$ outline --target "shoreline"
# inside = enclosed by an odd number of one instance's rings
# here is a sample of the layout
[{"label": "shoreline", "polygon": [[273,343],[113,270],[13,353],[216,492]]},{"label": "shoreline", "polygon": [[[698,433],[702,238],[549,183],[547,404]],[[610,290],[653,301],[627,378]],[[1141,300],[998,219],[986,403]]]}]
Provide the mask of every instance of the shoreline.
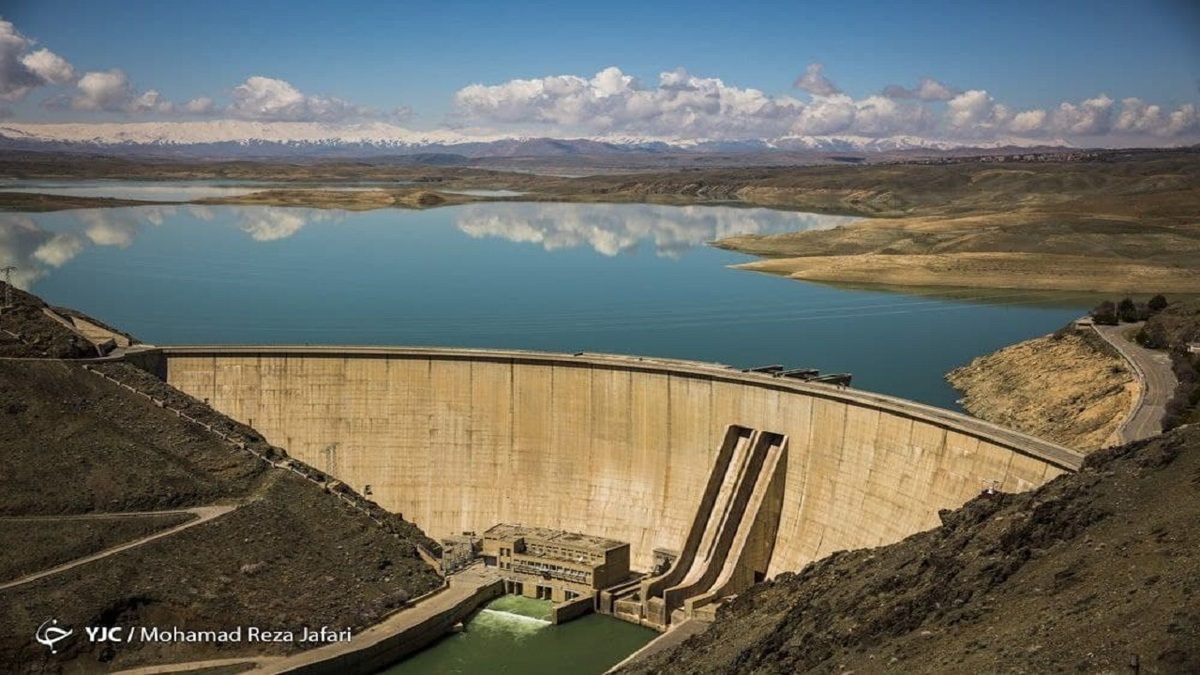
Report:
[{"label": "shoreline", "polygon": [[[217,180],[262,182],[261,189],[249,194],[170,202],[44,195],[34,192],[0,191],[0,211],[20,212],[158,205],[250,205],[355,210],[393,208],[422,209],[487,202],[583,203],[735,206],[855,216],[863,220],[835,228],[768,235],[747,234],[724,237],[711,245],[761,258],[735,267],[807,281],[895,286],[962,287],[1083,292],[1200,294],[1200,152],[1159,152],[1111,161],[1028,163],[965,162],[950,165],[892,164],[666,170],[650,173],[599,174],[570,178],[476,168],[358,164],[204,163],[158,164],[51,157],[0,163],[0,173],[24,179],[54,176],[57,180],[120,176],[128,180]],[[462,190],[505,190],[506,194],[462,194]],[[369,185],[365,191],[337,189]]]},{"label": "shoreline", "polygon": [[[1178,295],[1200,294],[1200,269],[1091,256],[1031,253],[964,252],[914,255],[875,253],[823,256],[767,257],[729,267],[780,276],[799,281],[844,285],[881,291],[904,292],[910,288],[933,292],[946,289],[1011,290],[1098,294],[1145,294],[1147,290]],[[237,196],[205,198],[187,201],[158,201],[53,195],[0,191],[0,212],[31,213],[82,209],[157,206],[255,206],[369,211],[393,208],[415,210],[483,203],[586,203],[718,206],[786,210],[773,205],[729,201],[713,202],[689,198],[599,199],[592,195],[525,194],[517,197],[465,194],[420,188],[407,189],[363,190],[270,189]],[[768,255],[762,249],[742,241],[760,239],[756,234],[709,242],[714,247],[754,256]],[[867,228],[879,221],[865,218]],[[771,236],[802,236],[806,232]],[[853,225],[835,229],[853,231]]]},{"label": "shoreline", "polygon": [[[864,288],[891,289],[914,288],[957,288],[1070,292],[1086,294],[1127,294],[1148,295],[1148,291],[1184,295],[1200,293],[1200,270],[1092,257],[1029,253],[992,253],[988,252],[915,255],[862,254],[838,256],[813,256],[767,259],[731,265],[736,269],[760,272],[800,281],[851,285]],[[742,253],[754,254],[732,246],[718,246]]]},{"label": "shoreline", "polygon": [[1088,453],[1121,443],[1120,433],[1126,423],[1139,409],[1144,382],[1122,357],[1103,348],[1098,335],[1073,329],[1020,342],[976,358],[946,374],[945,379],[962,395],[961,404],[969,415]]}]

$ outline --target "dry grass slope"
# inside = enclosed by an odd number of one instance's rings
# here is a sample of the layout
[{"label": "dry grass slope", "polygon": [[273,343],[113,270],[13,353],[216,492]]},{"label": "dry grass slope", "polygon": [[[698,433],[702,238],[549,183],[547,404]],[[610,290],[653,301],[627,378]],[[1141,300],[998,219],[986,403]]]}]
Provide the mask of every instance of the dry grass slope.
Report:
[{"label": "dry grass slope", "polygon": [[1121,357],[1097,348],[1087,337],[1072,332],[1030,340],[975,359],[970,364],[952,371],[947,377],[951,384],[965,394],[964,408],[976,417],[1081,450],[1092,451],[1108,445],[1136,399],[1139,385]]},{"label": "dry grass slope", "polygon": [[772,259],[743,267],[808,280],[919,286],[966,286],[1109,292],[1200,292],[1200,156],[1193,152],[1145,156],[1124,161],[1026,165],[963,164],[950,166],[863,168],[855,174],[846,169],[830,170],[806,184],[748,187],[738,195],[796,208],[841,209],[876,218],[831,230],[782,234],[736,236],[717,242],[720,246]]}]

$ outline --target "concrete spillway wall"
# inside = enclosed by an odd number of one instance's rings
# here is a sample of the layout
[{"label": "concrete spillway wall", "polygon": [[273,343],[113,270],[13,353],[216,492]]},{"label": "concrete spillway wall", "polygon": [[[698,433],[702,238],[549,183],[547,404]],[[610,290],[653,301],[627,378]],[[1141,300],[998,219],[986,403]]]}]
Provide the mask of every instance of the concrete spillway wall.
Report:
[{"label": "concrete spillway wall", "polygon": [[953,413],[880,395],[741,372],[709,364],[627,357],[471,350],[329,347],[169,347],[132,354],[129,358],[229,416],[249,424],[294,456],[363,491],[369,485],[372,498],[438,537],[510,522],[589,533],[631,542],[634,568],[650,569],[654,547],[682,548],[728,423],[787,435],[789,441],[780,518],[768,574],[772,576],[837,550],[886,544],[938,524],[937,510],[962,504],[994,480],[1006,491],[1027,490],[1079,465],[1080,457],[1067,449]]}]

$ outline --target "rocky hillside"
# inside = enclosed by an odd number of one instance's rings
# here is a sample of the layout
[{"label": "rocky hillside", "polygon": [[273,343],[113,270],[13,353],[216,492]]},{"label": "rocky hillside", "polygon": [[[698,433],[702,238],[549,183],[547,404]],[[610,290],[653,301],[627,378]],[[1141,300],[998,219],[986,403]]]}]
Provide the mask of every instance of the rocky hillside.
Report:
[{"label": "rocky hillside", "polygon": [[754,588],[720,610],[713,627],[676,648],[622,672],[657,673],[1022,673],[1200,673],[1200,427],[1190,426],[1162,436],[1093,454],[1078,474],[1066,475],[1030,493],[977,498],[958,511],[942,513],[943,526],[887,547],[839,553]]},{"label": "rocky hillside", "polygon": [[[63,535],[118,522],[108,514],[219,506],[233,509],[215,519],[56,574],[0,589],[0,672],[103,672],[153,664],[296,651],[317,645],[280,643],[188,644],[94,643],[75,637],[52,656],[31,637],[49,616],[68,626],[177,626],[187,630],[226,630],[242,626],[298,631],[305,627],[362,630],[442,583],[440,577],[418,554],[417,546],[436,546],[412,524],[378,509],[357,510],[324,488],[286,469],[275,467],[72,361],[29,357],[93,355],[59,323],[45,318],[37,297],[21,294],[17,309],[4,315],[4,324],[22,336],[0,341],[7,354],[25,358],[0,362],[0,523],[13,539],[1,541],[4,565],[21,573],[69,561],[73,553],[90,553],[180,521],[155,515],[142,526],[89,533],[96,542],[71,543]],[[129,365],[94,366],[241,441],[262,456],[283,457],[254,432]],[[312,475],[320,473],[301,465],[295,470]]]},{"label": "rocky hillside", "polygon": [[1062,331],[1056,334],[1023,342],[975,359],[970,364],[954,370],[946,377],[952,385],[964,393],[963,407],[976,417],[1081,450],[1090,451],[1112,444],[1113,436],[1137,398],[1139,384],[1125,362],[1094,334]]},{"label": "rocky hillside", "polygon": [[[39,298],[14,287],[8,290],[12,303],[9,307],[0,309],[0,357],[39,358],[56,358],[65,359],[94,357],[98,355],[94,345],[82,337],[68,330],[46,314],[44,310],[53,308]],[[5,292],[4,283],[0,281],[0,304]]]}]

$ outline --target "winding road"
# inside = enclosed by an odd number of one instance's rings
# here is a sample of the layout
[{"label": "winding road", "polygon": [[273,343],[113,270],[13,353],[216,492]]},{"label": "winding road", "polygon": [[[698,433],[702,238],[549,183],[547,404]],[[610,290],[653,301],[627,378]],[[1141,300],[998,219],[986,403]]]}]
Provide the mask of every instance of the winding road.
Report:
[{"label": "winding road", "polygon": [[1142,384],[1141,393],[1133,409],[1117,431],[1121,443],[1145,439],[1161,433],[1166,404],[1175,390],[1177,380],[1173,372],[1169,355],[1165,352],[1147,349],[1127,339],[1125,333],[1140,327],[1141,324],[1123,324],[1115,326],[1093,326],[1097,333],[1117,350],[1131,365]]}]

